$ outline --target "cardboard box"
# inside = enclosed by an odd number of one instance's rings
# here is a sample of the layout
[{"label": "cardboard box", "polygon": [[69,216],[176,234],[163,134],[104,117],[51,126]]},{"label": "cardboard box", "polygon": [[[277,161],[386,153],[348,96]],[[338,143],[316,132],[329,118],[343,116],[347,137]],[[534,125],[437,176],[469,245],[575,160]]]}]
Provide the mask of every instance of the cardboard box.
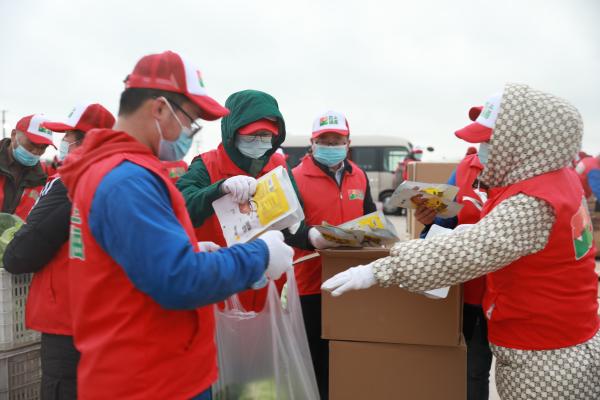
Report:
[{"label": "cardboard box", "polygon": [[[457,166],[457,163],[441,163],[421,162],[409,163],[408,176],[409,180],[414,181],[432,183],[446,183]],[[424,226],[414,218],[414,210],[408,210],[408,221],[407,225],[411,239],[418,238]]]},{"label": "cardboard box", "polygon": [[459,346],[451,347],[393,344],[358,342],[330,341],[329,394],[330,400],[374,399],[441,400],[466,400],[466,365],[467,359],[464,341]]},{"label": "cardboard box", "polygon": [[[392,343],[401,343],[446,346],[456,346],[460,343],[462,328],[462,316],[463,302],[461,286],[452,287],[446,299],[432,299],[397,287],[383,288],[376,286],[369,289],[349,292],[339,297],[334,297],[327,293],[322,294],[322,337],[326,339]],[[363,249],[332,249],[320,251],[322,259],[322,277],[324,281],[332,276],[353,266],[364,264],[389,255],[389,250],[378,248],[367,248]]]}]

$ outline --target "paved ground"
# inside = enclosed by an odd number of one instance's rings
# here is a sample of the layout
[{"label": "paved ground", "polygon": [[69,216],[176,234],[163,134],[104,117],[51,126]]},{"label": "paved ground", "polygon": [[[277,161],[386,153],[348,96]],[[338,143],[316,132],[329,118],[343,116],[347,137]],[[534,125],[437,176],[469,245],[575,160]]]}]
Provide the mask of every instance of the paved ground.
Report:
[{"label": "paved ground", "polygon": [[[393,216],[389,218],[395,226],[399,235],[402,240],[406,240],[408,237],[406,230],[406,217],[401,217]],[[489,400],[501,400],[497,393],[495,385],[494,373],[495,359],[492,368],[490,382],[490,395]],[[600,261],[596,260],[596,270],[600,273]],[[600,296],[600,288],[599,290],[599,298]]]}]

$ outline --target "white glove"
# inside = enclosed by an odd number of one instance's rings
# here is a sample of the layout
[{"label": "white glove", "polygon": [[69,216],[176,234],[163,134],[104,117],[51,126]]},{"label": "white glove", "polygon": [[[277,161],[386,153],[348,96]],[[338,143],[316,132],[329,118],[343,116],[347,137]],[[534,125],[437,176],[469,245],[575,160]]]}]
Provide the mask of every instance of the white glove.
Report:
[{"label": "white glove", "polygon": [[257,184],[257,180],[251,177],[242,175],[239,175],[226,179],[221,186],[222,193],[228,193],[232,195],[234,201],[240,204],[246,203],[256,191]]},{"label": "white glove", "polygon": [[257,238],[263,240],[267,245],[269,252],[269,260],[265,275],[269,278],[275,280],[280,278],[282,274],[292,267],[294,251],[291,247],[284,243],[284,235],[279,231],[268,231]]},{"label": "white glove", "polygon": [[214,252],[220,249],[222,247],[217,244],[211,241],[201,241],[203,242],[198,242],[198,246],[200,251],[203,252]]},{"label": "white glove", "polygon": [[322,249],[341,246],[341,244],[328,240],[315,228],[313,227],[309,229],[308,236],[309,240],[313,247],[317,249]]},{"label": "white glove", "polygon": [[376,284],[377,283],[371,265],[367,264],[368,265],[359,265],[337,274],[323,283],[321,289],[331,292],[332,295],[337,297],[346,292],[352,290],[366,289]]}]

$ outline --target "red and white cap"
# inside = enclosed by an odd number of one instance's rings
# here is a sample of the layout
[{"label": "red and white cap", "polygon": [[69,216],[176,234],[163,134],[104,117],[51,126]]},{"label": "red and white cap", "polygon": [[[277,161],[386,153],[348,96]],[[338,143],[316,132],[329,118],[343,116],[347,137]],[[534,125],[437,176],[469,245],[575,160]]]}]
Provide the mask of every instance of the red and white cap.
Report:
[{"label": "red and white cap", "polygon": [[30,141],[36,144],[40,144],[51,145],[55,147],[52,140],[52,132],[41,125],[48,120],[43,114],[34,114],[21,118],[17,123],[15,129],[25,134]]},{"label": "red and white cap", "polygon": [[138,61],[133,71],[125,80],[126,88],[141,88],[156,89],[178,93],[184,95],[201,109],[201,118],[207,120],[215,120],[229,114],[229,110],[221,105],[215,100],[208,96],[200,70],[185,60],[179,55],[171,51],[166,51],[159,54],[147,55]]},{"label": "red and white cap", "polygon": [[502,93],[498,93],[489,98],[481,110],[477,107],[472,107],[469,112],[469,116],[474,122],[455,132],[456,136],[470,143],[477,143],[486,142],[490,140],[500,108],[502,97]]},{"label": "red and white cap", "polygon": [[114,126],[115,120],[114,116],[106,109],[101,105],[96,103],[94,104],[89,104],[79,105],[73,108],[69,114],[65,122],[43,122],[43,127],[55,132],[63,132],[71,130],[77,130],[85,132],[97,128],[111,128]]},{"label": "red and white cap", "polygon": [[335,111],[328,111],[321,114],[315,119],[313,123],[312,134],[312,139],[316,138],[325,133],[331,132],[339,134],[345,136],[349,136],[349,126],[347,120],[343,114]]},{"label": "red and white cap", "polygon": [[271,132],[275,136],[277,136],[279,132],[279,128],[278,123],[269,119],[263,118],[251,123],[246,125],[237,130],[240,135],[250,135],[259,131],[264,130]]}]

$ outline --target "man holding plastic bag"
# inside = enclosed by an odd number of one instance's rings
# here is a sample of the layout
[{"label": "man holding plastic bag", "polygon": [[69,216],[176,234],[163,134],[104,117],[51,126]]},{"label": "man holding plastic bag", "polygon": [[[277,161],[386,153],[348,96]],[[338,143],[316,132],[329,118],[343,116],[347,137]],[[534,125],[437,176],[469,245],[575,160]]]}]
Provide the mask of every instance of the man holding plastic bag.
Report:
[{"label": "man holding plastic bag", "polygon": [[376,284],[383,286],[397,285],[412,291],[420,291],[459,283],[487,274],[487,286],[483,302],[491,348],[496,358],[496,381],[500,396],[505,400],[556,397],[585,400],[600,398],[600,343],[597,294],[598,286],[594,257],[596,251],[592,238],[592,228],[582,187],[570,164],[582,144],[583,126],[579,112],[568,102],[552,95],[518,84],[507,84],[502,93],[489,99],[476,121],[455,134],[467,141],[480,144],[479,154],[490,154],[480,178],[489,188],[489,198],[482,211],[482,219],[469,229],[449,235],[400,243],[392,248],[390,256],[340,273],[324,283],[322,288],[338,296],[350,290],[365,289]]},{"label": "man holding plastic bag", "polygon": [[[224,105],[232,112],[221,120],[222,142],[217,149],[201,154],[192,161],[188,172],[179,179],[177,186],[183,194],[198,240],[210,240],[221,246],[226,245],[221,226],[212,206],[214,201],[228,194],[241,205],[247,205],[250,199],[256,192],[258,178],[280,166],[287,168],[285,158],[276,152],[284,141],[286,136],[285,123],[277,102],[270,94],[256,90],[246,90],[232,94]],[[321,234],[301,223],[299,227],[283,230],[287,244],[310,250],[319,245],[318,240],[322,238]],[[240,295],[240,300],[247,310],[261,310],[266,299],[267,288],[256,290],[248,290]],[[280,290],[284,283],[283,279],[277,283]]]},{"label": "man holding plastic bag", "polygon": [[249,287],[264,274],[274,279],[290,268],[293,252],[284,242],[281,232],[268,232],[253,242],[209,253],[200,252],[183,198],[167,174],[161,161],[174,161],[182,158],[190,147],[193,134],[198,131],[198,119],[215,120],[227,114],[228,110],[208,96],[199,70],[175,53],[168,51],[143,57],[126,80],[126,88],[121,96],[118,119],[114,129],[93,130],[87,134],[82,147],[69,157],[59,172],[73,202],[69,246],[69,278],[74,341],[81,354],[78,370],[78,395],[86,399],[211,399],[211,386],[217,377],[213,304]]}]

